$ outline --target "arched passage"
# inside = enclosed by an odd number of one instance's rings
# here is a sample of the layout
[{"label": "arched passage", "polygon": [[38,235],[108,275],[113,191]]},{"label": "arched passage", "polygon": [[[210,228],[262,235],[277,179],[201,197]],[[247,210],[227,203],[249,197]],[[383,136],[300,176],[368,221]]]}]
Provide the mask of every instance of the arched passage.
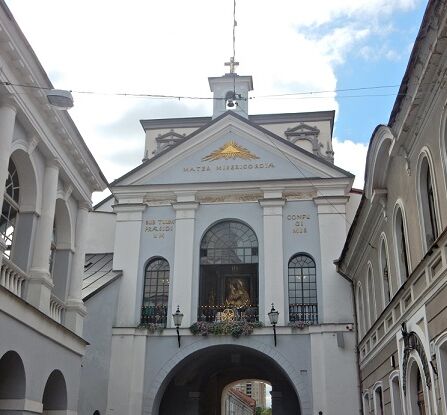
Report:
[{"label": "arched passage", "polygon": [[274,415],[301,414],[299,398],[289,377],[278,363],[271,357],[257,350],[248,347],[232,345],[216,345],[192,353],[181,361],[172,369],[159,389],[152,413],[160,415],[166,415],[176,413],[183,413],[193,415],[221,415],[221,399],[224,388],[229,384],[242,379],[262,379],[271,384],[272,388],[272,409]]},{"label": "arched passage", "polygon": [[43,402],[43,415],[52,413],[50,411],[61,411],[67,409],[67,391],[65,379],[62,373],[58,370],[54,370],[50,375],[46,383],[43,395],[42,404]]},{"label": "arched passage", "polygon": [[[3,355],[0,360],[0,402],[3,400],[17,400],[25,398],[26,388],[26,380],[24,366],[21,358],[15,351],[9,351]],[[6,409],[4,405],[1,405],[0,408]]]}]

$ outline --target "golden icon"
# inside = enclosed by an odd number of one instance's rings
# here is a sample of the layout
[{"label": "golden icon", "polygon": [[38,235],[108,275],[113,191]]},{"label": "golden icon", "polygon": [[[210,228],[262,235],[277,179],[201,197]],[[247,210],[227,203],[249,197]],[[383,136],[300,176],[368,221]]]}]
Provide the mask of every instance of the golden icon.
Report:
[{"label": "golden icon", "polygon": [[206,156],[202,158],[202,161],[213,161],[221,159],[229,160],[230,159],[235,159],[239,158],[244,160],[259,159],[259,157],[252,153],[247,149],[236,143],[235,141],[231,140],[218,149]]}]

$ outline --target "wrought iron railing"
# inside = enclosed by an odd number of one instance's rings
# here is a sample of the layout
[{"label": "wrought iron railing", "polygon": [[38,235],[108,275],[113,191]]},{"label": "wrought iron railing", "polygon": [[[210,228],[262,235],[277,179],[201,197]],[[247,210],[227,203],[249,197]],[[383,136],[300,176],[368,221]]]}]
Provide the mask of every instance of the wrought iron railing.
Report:
[{"label": "wrought iron railing", "polygon": [[259,315],[258,305],[250,305],[240,308],[235,308],[223,305],[212,306],[210,305],[203,305],[199,306],[198,313],[198,321],[214,322],[231,320],[232,321],[242,321],[253,322],[258,321]]},{"label": "wrought iron railing", "polygon": [[318,324],[318,304],[289,304],[289,322],[291,323],[300,322],[311,325],[314,324]]},{"label": "wrought iron railing", "polygon": [[151,325],[151,324],[160,326],[161,327],[166,327],[167,319],[167,306],[163,305],[158,305],[154,306],[142,306],[140,324],[143,326]]},{"label": "wrought iron railing", "polygon": [[4,256],[2,262],[0,273],[0,284],[12,292],[17,296],[22,297],[24,287],[25,283],[28,279],[27,274],[23,271],[9,259]]}]

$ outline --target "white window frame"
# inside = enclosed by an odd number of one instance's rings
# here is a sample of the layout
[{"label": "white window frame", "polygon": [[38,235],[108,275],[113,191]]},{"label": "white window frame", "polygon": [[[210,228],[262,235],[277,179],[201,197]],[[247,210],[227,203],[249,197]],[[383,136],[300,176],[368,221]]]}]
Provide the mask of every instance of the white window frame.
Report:
[{"label": "white window frame", "polygon": [[[392,300],[393,296],[393,290],[391,282],[390,263],[388,244],[386,236],[383,232],[380,237],[379,260],[380,273],[382,292],[383,308],[384,310]],[[386,296],[385,291],[386,293],[385,281],[384,274],[383,276],[384,263],[382,255],[382,246],[384,249],[384,253],[386,257],[388,272],[388,286],[390,297],[388,303],[386,300]]]},{"label": "white window frame", "polygon": [[[384,393],[383,382],[381,381],[374,384],[372,391],[373,389],[373,402],[374,414],[379,415],[385,415],[384,400]],[[379,411],[380,407],[380,402],[379,402],[377,397],[378,393],[378,389],[382,390],[381,391],[382,401],[382,407],[381,412]]]},{"label": "white window frame", "polygon": [[[389,379],[389,383],[391,403],[392,415],[403,415],[403,401],[402,397],[401,384],[400,372],[397,370],[390,374]],[[396,391],[394,386],[396,377],[397,381],[398,388],[397,390],[398,396],[395,395]],[[400,401],[400,408],[396,408],[396,406]]]},{"label": "white window frame", "polygon": [[[400,286],[402,286],[406,280],[410,277],[411,273],[411,258],[409,250],[407,224],[405,211],[402,203],[399,199],[394,207],[392,228],[393,232],[394,245],[395,255],[396,269],[399,280]],[[407,263],[407,277],[404,281],[403,277],[403,273],[401,271],[401,266],[399,256],[399,242],[397,236],[396,229],[397,223],[396,225],[397,214],[400,209],[403,223],[403,235],[405,244],[405,248]]]}]

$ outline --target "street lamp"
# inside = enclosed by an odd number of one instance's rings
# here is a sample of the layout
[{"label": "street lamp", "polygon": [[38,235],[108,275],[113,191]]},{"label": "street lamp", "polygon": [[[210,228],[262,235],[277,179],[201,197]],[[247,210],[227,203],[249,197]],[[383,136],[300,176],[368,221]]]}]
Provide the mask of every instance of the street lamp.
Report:
[{"label": "street lamp", "polygon": [[180,311],[178,305],[176,312],[173,314],[172,315],[174,322],[174,324],[176,328],[178,340],[178,345],[180,349],[180,337],[179,328],[181,325],[183,317],[184,316]]},{"label": "street lamp", "polygon": [[73,97],[70,91],[63,90],[51,89],[46,92],[47,98],[50,105],[56,109],[61,110],[67,110],[73,107],[74,103],[73,101]]},{"label": "street lamp", "polygon": [[277,346],[276,331],[276,325],[278,321],[279,312],[275,310],[274,305],[272,302],[272,307],[270,312],[268,314],[269,319],[271,324],[273,327],[274,337],[274,341],[275,347]]}]

